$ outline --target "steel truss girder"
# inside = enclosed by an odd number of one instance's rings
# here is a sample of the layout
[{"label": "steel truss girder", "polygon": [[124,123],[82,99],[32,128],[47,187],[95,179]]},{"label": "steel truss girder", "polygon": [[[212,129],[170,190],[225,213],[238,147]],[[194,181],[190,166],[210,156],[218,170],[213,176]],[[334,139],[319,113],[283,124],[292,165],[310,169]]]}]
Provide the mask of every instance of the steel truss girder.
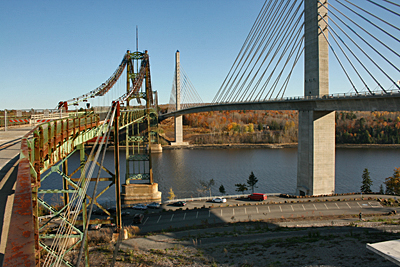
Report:
[{"label": "steel truss girder", "polygon": [[[55,254],[56,252],[42,242],[40,242],[40,246],[44,249],[49,253],[51,254]],[[64,257],[61,257],[61,261],[69,267],[75,267],[74,265],[69,262],[65,260],[64,261]],[[69,251],[73,249],[73,247],[74,247],[80,242],[75,243],[70,249],[69,249],[65,251],[66,252],[62,254],[62,256],[66,255]],[[54,264],[50,265],[53,266],[53,265]]]},{"label": "steel truss girder", "polygon": [[[18,238],[14,239],[9,237],[3,267],[16,262],[30,266],[35,265],[39,266],[41,249],[52,252],[44,243],[39,241],[39,228],[38,205],[47,205],[37,197],[39,193],[50,193],[51,190],[39,191],[42,174],[52,168],[51,172],[60,172],[60,165],[75,151],[76,147],[106,132],[110,126],[108,121],[101,124],[97,115],[90,113],[82,117],[61,119],[40,125],[30,132],[22,139],[20,163],[16,185],[17,189],[15,195],[14,205],[10,228],[10,233],[19,231],[24,228],[24,243],[20,243]],[[149,106],[152,101],[150,78],[148,55],[146,53],[141,55],[144,60],[144,70],[140,72],[141,79],[146,78],[146,92],[141,95],[146,97],[146,110],[132,111],[122,112],[119,123],[112,126],[118,130],[138,122],[143,122],[143,118],[157,118],[156,111]],[[75,180],[70,178],[78,169],[68,176],[66,172],[61,175],[69,185],[73,187]],[[52,192],[68,195],[73,189],[56,190]],[[94,203],[98,204],[96,199],[116,182],[112,180],[109,186],[96,196]],[[68,267],[73,265],[61,259]],[[29,203],[30,207],[20,210]],[[20,209],[16,207],[17,203],[21,204]],[[57,217],[63,216],[61,210]],[[17,260],[19,256],[24,262]],[[56,163],[63,159],[61,164]],[[28,200],[26,193],[30,195]],[[49,176],[45,175],[43,180]],[[112,177],[107,179],[117,179]],[[29,137],[33,134],[33,138]]]}]

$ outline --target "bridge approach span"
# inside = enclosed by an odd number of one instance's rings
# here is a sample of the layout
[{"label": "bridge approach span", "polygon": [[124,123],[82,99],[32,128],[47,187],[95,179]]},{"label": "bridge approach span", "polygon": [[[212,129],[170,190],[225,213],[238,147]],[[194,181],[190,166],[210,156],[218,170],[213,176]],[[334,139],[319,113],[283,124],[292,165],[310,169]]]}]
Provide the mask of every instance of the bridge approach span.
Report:
[{"label": "bridge approach span", "polygon": [[188,108],[160,115],[158,120],[163,120],[169,117],[202,112],[229,110],[301,110],[328,111],[346,110],[344,111],[400,111],[400,94],[397,90],[385,94],[365,95],[361,94],[339,95],[333,95],[318,97],[313,96],[305,97],[289,97],[284,99],[259,102],[217,103]]}]

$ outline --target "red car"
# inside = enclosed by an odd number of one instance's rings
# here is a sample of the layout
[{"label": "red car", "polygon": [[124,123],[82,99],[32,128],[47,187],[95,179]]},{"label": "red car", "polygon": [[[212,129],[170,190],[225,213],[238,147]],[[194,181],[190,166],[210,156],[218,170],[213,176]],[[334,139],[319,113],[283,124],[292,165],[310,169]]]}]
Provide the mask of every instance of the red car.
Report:
[{"label": "red car", "polygon": [[253,200],[262,201],[267,199],[267,195],[262,193],[254,193],[250,195],[247,197],[251,200]]}]

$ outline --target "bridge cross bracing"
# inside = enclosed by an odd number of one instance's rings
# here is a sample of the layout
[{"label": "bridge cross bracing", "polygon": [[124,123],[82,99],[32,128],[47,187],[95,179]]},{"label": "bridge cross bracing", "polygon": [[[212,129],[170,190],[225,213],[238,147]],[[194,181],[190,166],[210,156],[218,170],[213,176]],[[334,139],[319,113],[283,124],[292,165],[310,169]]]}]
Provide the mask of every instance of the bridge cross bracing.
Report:
[{"label": "bridge cross bracing", "polygon": [[[126,132],[126,140],[133,139],[137,140],[134,147],[127,145],[127,162],[132,158],[139,171],[133,167],[137,179],[148,180],[149,186],[154,187],[151,166],[151,143],[155,141],[154,130],[157,125],[157,115],[155,111],[157,97],[151,89],[149,58],[147,52],[132,52],[128,51],[117,69],[107,81],[97,88],[82,96],[66,101],[60,102],[58,106],[67,116],[49,121],[36,127],[22,139],[21,150],[14,204],[9,233],[24,232],[23,236],[9,234],[3,266],[29,265],[46,266],[57,266],[62,265],[73,266],[82,260],[88,266],[88,249],[86,236],[89,224],[115,222],[118,236],[122,236],[121,199],[125,194],[121,189],[119,169],[119,130]],[[91,110],[80,113],[68,112],[68,107],[110,93],[120,77],[127,66],[126,81],[126,91],[115,99],[106,113],[96,114]],[[113,220],[91,220],[93,204],[110,216],[110,212],[97,201],[99,197],[110,188],[115,189],[116,203],[116,214]],[[114,172],[105,168],[103,164],[106,148],[110,140],[115,145],[115,168]],[[44,189],[40,186],[52,174],[57,174],[62,181],[62,188],[52,189]],[[70,173],[68,169],[68,159],[75,152],[79,152],[81,165]],[[77,262],[69,262],[64,259],[65,255],[79,244],[82,244]],[[55,194],[62,197],[63,204],[56,206],[45,198],[46,194]],[[58,222],[60,226],[55,234],[46,232],[48,226]],[[130,107],[130,102],[134,98],[140,103],[141,99],[146,101],[145,106]],[[99,182],[109,183],[102,192],[95,191]],[[87,189],[90,182],[95,182],[95,188],[92,195],[88,194]],[[51,215],[40,216],[39,207]],[[90,154],[86,153],[85,147],[92,147]],[[75,224],[83,224],[83,230],[78,229]],[[142,128],[138,133],[132,130]],[[93,175],[97,166],[97,175]],[[128,184],[131,177],[126,178]]]}]

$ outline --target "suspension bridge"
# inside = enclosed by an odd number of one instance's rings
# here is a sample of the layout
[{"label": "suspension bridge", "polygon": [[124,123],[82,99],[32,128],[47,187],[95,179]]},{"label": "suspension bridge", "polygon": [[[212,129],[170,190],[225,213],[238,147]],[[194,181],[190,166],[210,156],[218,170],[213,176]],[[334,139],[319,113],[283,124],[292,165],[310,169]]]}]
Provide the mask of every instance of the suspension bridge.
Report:
[{"label": "suspension bridge", "polygon": [[[151,84],[149,56],[147,52],[127,52],[118,68],[107,81],[97,88],[81,96],[59,103],[57,108],[65,115],[38,126],[22,138],[14,203],[9,233],[22,233],[8,235],[4,266],[58,266],[62,264],[69,266],[77,266],[81,260],[88,266],[89,253],[86,239],[88,226],[99,221],[90,219],[94,205],[111,215],[97,200],[104,192],[96,192],[98,182],[108,182],[107,190],[115,190],[116,215],[114,219],[105,219],[102,223],[116,223],[116,239],[123,239],[121,208],[123,203],[130,204],[138,195],[143,199],[161,199],[161,194],[153,180],[151,155],[152,149],[158,149],[157,134],[157,121],[170,117],[175,117],[175,145],[183,144],[182,115],[191,113],[224,110],[295,110],[299,112],[297,195],[319,195],[330,194],[335,191],[335,110],[360,111],[400,111],[400,90],[398,61],[400,57],[398,24],[400,15],[400,5],[394,1],[384,0],[368,0],[362,5],[345,0],[300,0],[288,1],[266,0],[228,74],[211,102],[204,103],[180,65],[180,54],[176,52],[176,62],[169,109],[166,114],[157,114],[157,93],[152,90]],[[126,68],[126,86],[124,92],[114,99],[108,110],[99,109],[79,114],[68,112],[68,107],[86,103],[109,94],[122,77]],[[330,76],[329,69],[339,73],[351,91],[338,94],[329,93]],[[125,133],[126,157],[126,183],[121,186],[119,147]],[[62,181],[62,188],[41,189],[41,183],[53,173],[57,173]],[[105,149],[110,143],[114,146],[114,170],[108,170],[103,165]],[[63,204],[57,208],[40,196],[48,193],[62,195]],[[75,152],[80,154],[80,166],[71,172],[68,168],[68,158]],[[80,253],[76,263],[65,261],[64,256],[79,245]],[[304,75],[302,79],[293,81],[297,65],[303,65]],[[289,87],[299,88],[303,96],[285,96]],[[46,232],[47,226],[56,221],[60,223],[56,234]],[[51,215],[40,221],[39,207]],[[87,194],[88,183],[96,184],[92,195]],[[131,106],[131,100],[136,100],[139,105]],[[90,148],[90,154],[84,148]]]}]

